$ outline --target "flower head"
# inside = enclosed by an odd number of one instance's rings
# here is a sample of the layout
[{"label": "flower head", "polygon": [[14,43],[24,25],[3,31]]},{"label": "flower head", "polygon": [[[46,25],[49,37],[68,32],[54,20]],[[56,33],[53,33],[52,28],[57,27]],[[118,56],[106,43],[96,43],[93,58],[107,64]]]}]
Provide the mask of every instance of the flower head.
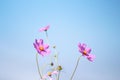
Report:
[{"label": "flower head", "polygon": [[47,31],[49,29],[50,25],[47,25],[47,26],[40,28],[40,32],[45,31]]},{"label": "flower head", "polygon": [[47,80],[45,79],[54,80],[52,77],[54,75],[58,74],[58,71],[54,70],[56,71],[49,72],[43,76],[42,80]]},{"label": "flower head", "polygon": [[87,56],[86,57],[89,61],[93,61],[95,57],[95,55],[91,54],[90,55],[91,49],[92,48],[88,48],[86,44],[82,43],[84,44],[79,43],[78,46],[80,54],[81,52],[83,56]]},{"label": "flower head", "polygon": [[48,50],[49,46],[48,44],[43,44],[43,40],[41,39],[37,40],[36,38],[35,43],[33,43],[34,46],[38,53],[43,56],[50,53],[50,51],[49,48]]}]

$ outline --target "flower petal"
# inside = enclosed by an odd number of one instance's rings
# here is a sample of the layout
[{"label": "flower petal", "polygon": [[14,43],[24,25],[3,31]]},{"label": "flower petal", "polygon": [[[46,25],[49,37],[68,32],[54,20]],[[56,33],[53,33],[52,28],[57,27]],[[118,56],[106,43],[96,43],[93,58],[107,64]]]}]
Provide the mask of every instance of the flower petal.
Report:
[{"label": "flower petal", "polygon": [[53,71],[52,74],[58,74],[58,71]]},{"label": "flower petal", "polygon": [[49,75],[44,75],[42,78],[42,80],[45,80],[48,76]]},{"label": "flower petal", "polygon": [[46,54],[49,54],[51,52],[48,48],[46,51],[45,49]]},{"label": "flower petal", "polygon": [[91,48],[86,48],[86,52],[89,53],[91,52]]},{"label": "flower petal", "polygon": [[39,46],[37,44],[33,43],[35,49],[36,49],[38,53],[40,53]]},{"label": "flower petal", "polygon": [[37,39],[35,39],[35,44],[38,45],[39,45],[39,43]]},{"label": "flower petal", "polygon": [[84,43],[82,44],[81,45],[81,49],[84,50],[85,50],[85,49],[87,45]]},{"label": "flower petal", "polygon": [[78,47],[80,48],[81,47],[81,43],[78,43]]},{"label": "flower petal", "polygon": [[88,57],[87,55],[87,59],[92,62],[93,60],[94,62],[95,56],[96,55],[91,54],[90,53]]},{"label": "flower petal", "polygon": [[42,45],[43,45],[43,40],[41,38],[39,41],[39,46]]},{"label": "flower petal", "polygon": [[37,51],[40,55],[44,56],[41,54],[41,51],[37,49]]},{"label": "flower petal", "polygon": [[43,27],[42,29],[41,27],[40,32],[44,31]]},{"label": "flower petal", "polygon": [[45,27],[40,28],[40,32],[45,31],[47,31],[49,29],[50,25],[48,25]]},{"label": "flower petal", "polygon": [[47,44],[42,45],[44,46],[44,49],[48,49],[49,47],[49,45]]},{"label": "flower petal", "polygon": [[48,30],[50,26],[51,25],[47,25],[45,28],[45,30]]},{"label": "flower petal", "polygon": [[34,48],[37,48],[37,45],[34,43],[33,42]]},{"label": "flower petal", "polygon": [[82,48],[81,43],[78,43],[79,52],[83,53],[81,52],[83,52]]},{"label": "flower petal", "polygon": [[83,49],[82,51],[80,47],[79,52],[82,53],[83,53]]},{"label": "flower petal", "polygon": [[50,79],[48,80],[52,80],[54,79],[50,77]]},{"label": "flower petal", "polygon": [[46,53],[45,51],[41,51],[40,53],[43,57],[44,55],[45,57]]}]

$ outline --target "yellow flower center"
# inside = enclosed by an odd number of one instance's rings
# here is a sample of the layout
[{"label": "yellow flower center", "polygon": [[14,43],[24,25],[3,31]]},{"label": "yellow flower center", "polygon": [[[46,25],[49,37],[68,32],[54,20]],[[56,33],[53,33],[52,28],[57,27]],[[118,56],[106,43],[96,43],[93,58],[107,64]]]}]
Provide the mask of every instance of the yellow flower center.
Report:
[{"label": "yellow flower center", "polygon": [[44,47],[42,46],[41,46],[38,48],[42,51],[44,51]]},{"label": "yellow flower center", "polygon": [[84,55],[87,55],[87,51],[85,49],[83,52]]},{"label": "yellow flower center", "polygon": [[51,72],[48,72],[47,75],[50,76],[51,76]]}]

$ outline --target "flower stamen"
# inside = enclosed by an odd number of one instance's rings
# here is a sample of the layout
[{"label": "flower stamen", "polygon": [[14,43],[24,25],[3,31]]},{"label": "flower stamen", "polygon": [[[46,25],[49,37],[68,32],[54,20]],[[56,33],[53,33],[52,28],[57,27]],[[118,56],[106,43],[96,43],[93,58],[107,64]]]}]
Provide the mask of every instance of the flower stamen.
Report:
[{"label": "flower stamen", "polygon": [[50,72],[48,72],[47,75],[50,76],[53,74]]},{"label": "flower stamen", "polygon": [[84,55],[87,55],[87,51],[85,49],[83,52]]},{"label": "flower stamen", "polygon": [[42,51],[44,51],[44,47],[42,46],[41,46],[38,48]]}]

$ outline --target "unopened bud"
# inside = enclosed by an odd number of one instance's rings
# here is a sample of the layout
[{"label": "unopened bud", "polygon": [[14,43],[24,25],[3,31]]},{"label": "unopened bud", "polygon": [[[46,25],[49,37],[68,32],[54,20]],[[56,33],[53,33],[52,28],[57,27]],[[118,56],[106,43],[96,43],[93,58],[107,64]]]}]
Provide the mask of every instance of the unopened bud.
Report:
[{"label": "unopened bud", "polygon": [[62,70],[62,66],[58,66],[57,69],[57,70],[61,71]]},{"label": "unopened bud", "polygon": [[55,44],[53,47],[54,48],[56,48]]},{"label": "unopened bud", "polygon": [[54,64],[52,61],[50,65],[53,66]]}]

